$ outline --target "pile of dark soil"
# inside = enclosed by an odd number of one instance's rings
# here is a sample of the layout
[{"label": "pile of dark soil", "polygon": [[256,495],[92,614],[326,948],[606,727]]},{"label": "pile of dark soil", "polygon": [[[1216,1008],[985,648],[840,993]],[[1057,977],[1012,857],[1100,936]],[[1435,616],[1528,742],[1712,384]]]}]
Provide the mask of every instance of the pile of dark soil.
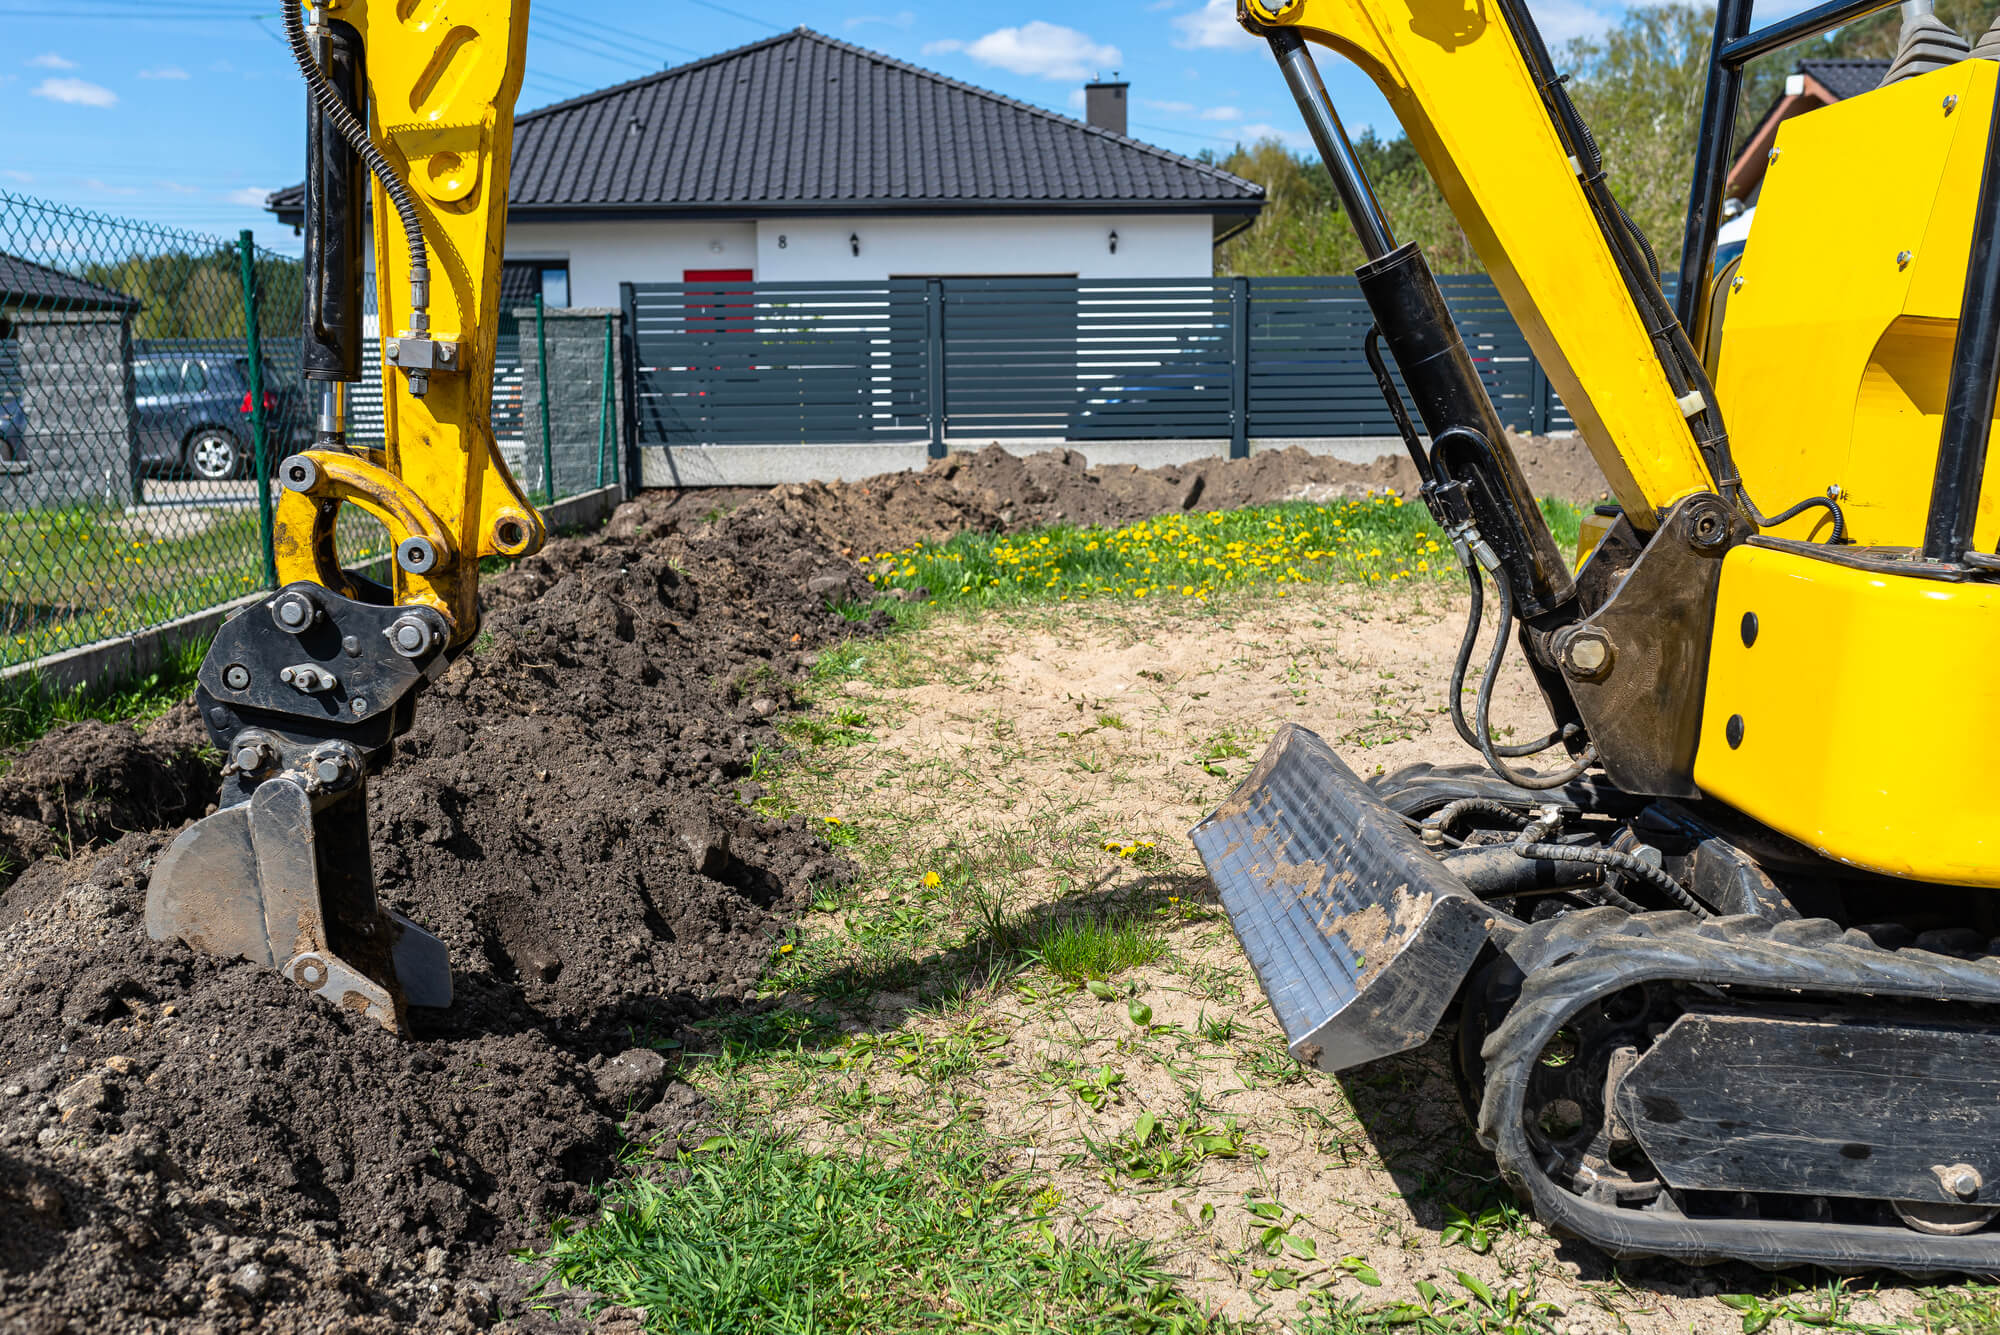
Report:
[{"label": "pile of dark soil", "polygon": [[[1187,465],[1142,469],[1132,466],[1087,466],[1085,456],[1071,449],[1018,456],[994,445],[972,454],[955,454],[923,468],[846,483],[782,486],[771,495],[784,512],[811,526],[830,546],[857,554],[891,550],[964,531],[1007,531],[1062,522],[1079,525],[1118,526],[1164,513],[1226,509],[1300,499],[1320,500],[1387,489],[1414,496],[1419,482],[1413,464],[1403,451],[1363,464],[1310,454],[1298,447],[1254,454],[1247,460],[1205,459]],[[1606,484],[1581,437],[1513,437],[1512,442],[1535,494],[1588,503],[1607,498]],[[687,493],[676,505],[702,504],[702,493]]]},{"label": "pile of dark soil", "polygon": [[773,937],[813,883],[846,871],[804,819],[780,825],[748,815],[734,792],[809,652],[851,628],[827,601],[866,586],[800,524],[758,505],[685,533],[650,525],[641,506],[611,533],[560,542],[490,584],[483,641],[431,690],[395,764],[374,782],[373,858],[383,898],[445,938],[453,953],[457,1002],[449,1012],[414,1012],[415,1042],[353,1020],[270,973],[147,940],[142,921],[148,871],[177,826],[212,800],[214,775],[194,749],[190,715],[140,734],[108,724],[78,725],[43,739],[0,782],[7,845],[24,857],[115,836],[102,852],[32,863],[0,897],[0,1328],[11,1332],[456,1330],[552,1319],[521,1315],[525,1271],[508,1252],[544,1241],[555,1217],[592,1213],[591,1186],[612,1177],[625,1141],[696,1133],[704,1110],[658,1050],[697,1038],[686,1026],[744,998],[769,956]]}]

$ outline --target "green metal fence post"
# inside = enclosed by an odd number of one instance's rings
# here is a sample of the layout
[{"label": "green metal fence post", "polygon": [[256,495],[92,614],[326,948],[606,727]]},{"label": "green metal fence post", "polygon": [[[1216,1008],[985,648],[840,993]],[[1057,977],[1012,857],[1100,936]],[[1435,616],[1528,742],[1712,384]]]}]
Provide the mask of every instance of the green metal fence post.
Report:
[{"label": "green metal fence post", "polygon": [[555,480],[553,466],[544,311],[544,296],[537,292],[535,299],[535,318],[538,364],[538,382],[542,445],[544,503],[553,503],[556,498]]},{"label": "green metal fence post", "polygon": [[600,414],[600,432],[598,450],[596,486],[600,489],[607,485],[607,457],[613,401],[614,357],[613,343],[615,335],[614,317],[608,311],[605,316],[605,333]]},{"label": "green metal fence post", "polygon": [[274,514],[270,488],[271,466],[263,378],[262,352],[258,318],[257,281],[255,245],[252,229],[243,229],[239,237],[239,243],[247,352],[249,405],[254,448],[254,469],[258,490],[262,550],[265,582],[274,589],[278,584],[274,547]]}]

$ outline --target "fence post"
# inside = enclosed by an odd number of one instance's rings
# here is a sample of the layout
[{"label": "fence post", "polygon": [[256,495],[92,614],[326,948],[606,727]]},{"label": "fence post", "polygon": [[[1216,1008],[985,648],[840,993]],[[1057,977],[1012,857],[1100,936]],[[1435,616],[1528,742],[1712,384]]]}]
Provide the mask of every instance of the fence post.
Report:
[{"label": "fence post", "polygon": [[639,361],[636,287],[633,282],[620,282],[620,303],[623,316],[621,339],[625,376],[624,394],[625,406],[624,438],[620,445],[624,453],[624,466],[620,475],[625,496],[629,498],[637,494],[643,476],[640,456],[638,398]]},{"label": "fence post", "polygon": [[926,292],[929,444],[928,455],[933,459],[945,458],[946,401],[943,283],[941,278],[926,279]]},{"label": "fence post", "polygon": [[539,413],[541,426],[544,504],[552,504],[557,499],[553,466],[543,295],[537,292],[534,305],[538,366]]},{"label": "fence post", "polygon": [[605,332],[600,411],[600,428],[598,450],[596,487],[603,488],[606,484],[606,463],[613,403],[614,362],[613,358],[614,316],[608,311],[605,316]]},{"label": "fence post", "polygon": [[1550,390],[1549,381],[1543,368],[1531,352],[1530,356],[1532,369],[1530,387],[1529,420],[1529,435],[1546,435],[1548,425]]},{"label": "fence post", "polygon": [[1249,320],[1251,299],[1250,280],[1247,276],[1232,277],[1230,291],[1232,351],[1231,364],[1231,437],[1229,458],[1246,460],[1249,456],[1250,331]]},{"label": "fence post", "polygon": [[271,461],[269,456],[267,415],[265,411],[261,341],[259,329],[254,235],[251,229],[243,229],[239,236],[241,283],[243,292],[251,425],[253,438],[254,468],[258,489],[264,580],[271,588],[277,587],[274,545],[274,515],[270,489]]}]

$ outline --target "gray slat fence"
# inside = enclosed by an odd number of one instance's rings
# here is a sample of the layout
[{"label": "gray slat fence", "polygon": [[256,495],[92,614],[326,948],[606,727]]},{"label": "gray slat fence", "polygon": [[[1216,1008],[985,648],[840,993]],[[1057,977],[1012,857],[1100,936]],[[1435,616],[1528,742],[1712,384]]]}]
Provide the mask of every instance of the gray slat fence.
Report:
[{"label": "gray slat fence", "polygon": [[[1392,435],[1396,427],[1365,360],[1364,340],[1373,321],[1352,277],[1214,279],[924,278],[867,282],[622,285],[639,445],[930,443],[934,453],[962,441],[1230,439],[1239,453],[1253,439]],[[1479,275],[1440,278],[1455,319],[1506,425],[1537,434],[1573,425],[1488,278]]]}]

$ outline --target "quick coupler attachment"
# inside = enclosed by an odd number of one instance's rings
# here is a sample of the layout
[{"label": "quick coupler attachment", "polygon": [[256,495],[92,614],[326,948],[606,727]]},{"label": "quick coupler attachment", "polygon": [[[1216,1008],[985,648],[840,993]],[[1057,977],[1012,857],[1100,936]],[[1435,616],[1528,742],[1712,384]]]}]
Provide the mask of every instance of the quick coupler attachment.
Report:
[{"label": "quick coupler attachment", "polygon": [[180,834],[159,861],[149,883],[145,921],[153,940],[181,939],[197,951],[248,961],[282,973],[299,986],[398,1033],[407,1032],[407,1006],[449,1006],[452,992],[448,950],[436,937],[379,905],[373,882],[367,820],[367,773],[409,723],[415,692],[444,667],[449,629],[436,611],[358,601],[311,583],[298,583],[235,615],[221,628],[199,673],[196,700],[210,735],[226,758],[219,809]]},{"label": "quick coupler attachment", "polygon": [[1237,792],[1192,831],[1192,837],[1297,1061],[1332,1073],[1426,1043],[1488,938],[1492,914],[1463,882],[1425,849],[1414,829],[1382,803],[1320,737],[1305,729],[1285,724]]}]

